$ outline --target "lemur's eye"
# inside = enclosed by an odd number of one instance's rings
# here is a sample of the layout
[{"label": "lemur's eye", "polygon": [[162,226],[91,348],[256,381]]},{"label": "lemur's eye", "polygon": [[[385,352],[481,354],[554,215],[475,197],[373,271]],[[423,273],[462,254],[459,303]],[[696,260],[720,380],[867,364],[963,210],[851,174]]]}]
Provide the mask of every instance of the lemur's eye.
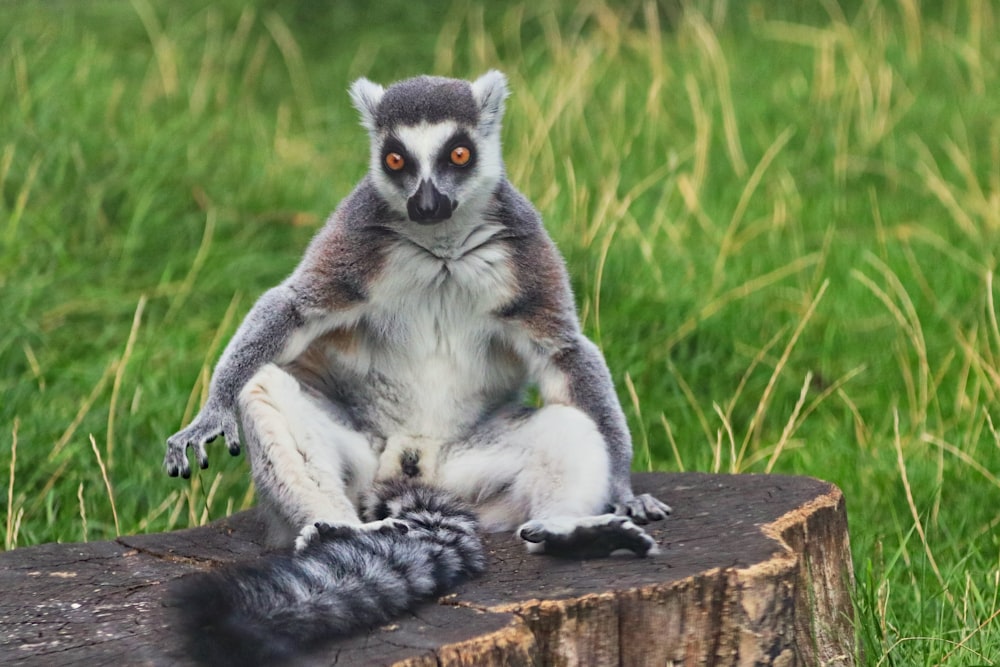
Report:
[{"label": "lemur's eye", "polygon": [[450,156],[451,163],[457,166],[464,166],[469,163],[471,156],[471,150],[464,146],[459,146],[452,149]]},{"label": "lemur's eye", "polygon": [[385,163],[388,168],[393,171],[399,171],[403,169],[405,165],[405,160],[401,154],[394,152],[390,152],[385,157]]}]

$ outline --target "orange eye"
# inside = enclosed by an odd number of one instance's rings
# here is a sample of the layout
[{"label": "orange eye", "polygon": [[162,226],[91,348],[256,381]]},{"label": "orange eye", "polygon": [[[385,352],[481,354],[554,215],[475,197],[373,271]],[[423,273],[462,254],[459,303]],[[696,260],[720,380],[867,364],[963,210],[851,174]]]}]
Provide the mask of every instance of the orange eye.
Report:
[{"label": "orange eye", "polygon": [[471,151],[469,148],[462,146],[458,146],[451,151],[450,158],[453,165],[460,166],[464,166],[469,163],[471,156]]},{"label": "orange eye", "polygon": [[385,157],[385,163],[388,168],[393,171],[399,171],[403,169],[405,165],[405,160],[401,154],[394,152],[390,152]]}]

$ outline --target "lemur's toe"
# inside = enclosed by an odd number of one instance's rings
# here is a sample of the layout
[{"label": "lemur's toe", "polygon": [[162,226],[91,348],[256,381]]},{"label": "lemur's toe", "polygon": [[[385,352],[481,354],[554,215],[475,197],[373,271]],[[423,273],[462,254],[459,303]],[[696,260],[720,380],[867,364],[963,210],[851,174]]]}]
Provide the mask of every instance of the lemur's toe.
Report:
[{"label": "lemur's toe", "polygon": [[300,552],[320,536],[320,526],[325,524],[315,523],[303,527],[296,538],[294,544],[294,548],[296,552]]},{"label": "lemur's toe", "polygon": [[410,530],[410,526],[406,521],[398,519],[392,517],[388,517],[379,521],[379,525],[376,529],[379,533],[386,534],[405,534]]},{"label": "lemur's toe", "polygon": [[658,553],[658,548],[655,539],[638,526],[631,522],[629,522],[619,527],[620,549],[624,549],[630,551],[638,556],[643,557]]},{"label": "lemur's toe", "polygon": [[539,521],[529,521],[521,526],[517,531],[517,535],[522,539],[528,542],[535,543],[540,543],[545,541],[550,535],[543,522]]}]

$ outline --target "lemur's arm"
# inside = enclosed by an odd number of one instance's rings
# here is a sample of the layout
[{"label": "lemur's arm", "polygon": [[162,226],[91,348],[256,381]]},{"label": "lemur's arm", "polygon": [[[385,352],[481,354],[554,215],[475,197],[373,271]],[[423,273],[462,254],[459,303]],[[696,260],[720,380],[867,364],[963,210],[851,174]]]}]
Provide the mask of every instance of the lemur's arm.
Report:
[{"label": "lemur's arm", "polygon": [[671,511],[667,505],[648,494],[633,495],[630,474],[633,451],[632,444],[625,417],[613,385],[611,376],[603,356],[595,344],[577,331],[575,336],[563,342],[549,355],[538,372],[539,391],[544,402],[573,405],[591,417],[604,439],[609,454],[611,491],[610,504],[613,512],[630,516],[639,524],[665,518]]},{"label": "lemur's arm", "polygon": [[599,349],[581,333],[565,265],[554,245],[543,230],[537,214],[517,192],[501,191],[499,195],[501,203],[513,210],[512,218],[523,221],[521,228],[512,230],[509,246],[511,253],[510,260],[517,285],[517,294],[498,315],[517,325],[525,339],[521,348],[544,402],[573,405],[592,418],[604,439],[610,459],[611,507],[615,513],[630,515],[638,524],[663,518],[672,511],[668,506],[648,494],[635,496],[631,486],[630,471],[633,451],[630,433],[605,360]]},{"label": "lemur's arm", "polygon": [[302,353],[316,337],[347,322],[351,316],[352,308],[365,300],[366,287],[381,267],[378,238],[386,233],[382,227],[368,224],[370,220],[350,213],[351,209],[378,212],[370,184],[364,182],[343,202],[332,218],[313,240],[301,263],[287,280],[264,293],[255,304],[227,346],[213,372],[208,399],[191,424],[168,439],[164,465],[168,475],[190,477],[187,449],[193,448],[200,468],[209,465],[204,445],[221,435],[226,439],[230,454],[240,453],[237,402],[240,391],[259,369],[268,362],[285,363]]},{"label": "lemur's arm", "polygon": [[294,288],[285,283],[268,290],[255,304],[225,349],[213,372],[207,401],[191,424],[168,439],[164,463],[167,473],[172,476],[181,475],[186,478],[191,474],[186,450],[193,447],[199,466],[204,469],[209,465],[204,445],[222,434],[232,455],[240,454],[240,445],[236,409],[237,397],[241,389],[263,365],[272,360],[283,360],[293,358],[307,346],[311,339],[308,323],[309,319]]}]

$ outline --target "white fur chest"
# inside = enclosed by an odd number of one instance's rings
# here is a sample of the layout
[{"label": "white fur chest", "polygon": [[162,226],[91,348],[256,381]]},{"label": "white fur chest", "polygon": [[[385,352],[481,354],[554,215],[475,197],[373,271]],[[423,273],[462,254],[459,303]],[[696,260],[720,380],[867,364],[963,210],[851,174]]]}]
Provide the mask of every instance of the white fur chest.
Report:
[{"label": "white fur chest", "polygon": [[499,228],[494,225],[482,225],[459,235],[442,228],[436,240],[430,232],[418,243],[401,239],[388,248],[381,276],[369,287],[369,297],[363,313],[364,331],[355,359],[357,372],[383,383],[386,390],[372,394],[375,421],[384,433],[445,439],[456,436],[472,424],[490,404],[516,390],[523,381],[524,369],[503,343],[503,327],[493,313],[513,296],[515,286],[506,245],[493,239]]},{"label": "white fur chest", "polygon": [[398,240],[388,248],[385,264],[379,278],[371,285],[369,294],[370,312],[383,308],[402,309],[414,317],[430,315],[436,318],[447,318],[458,311],[488,313],[510,299],[515,286],[506,246],[493,238],[502,227],[496,224],[482,224],[467,231],[444,222],[438,232],[435,226],[410,240]]}]

